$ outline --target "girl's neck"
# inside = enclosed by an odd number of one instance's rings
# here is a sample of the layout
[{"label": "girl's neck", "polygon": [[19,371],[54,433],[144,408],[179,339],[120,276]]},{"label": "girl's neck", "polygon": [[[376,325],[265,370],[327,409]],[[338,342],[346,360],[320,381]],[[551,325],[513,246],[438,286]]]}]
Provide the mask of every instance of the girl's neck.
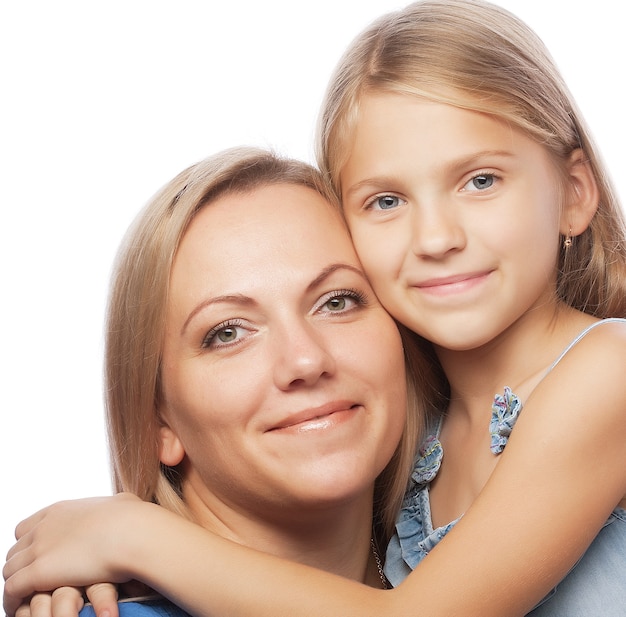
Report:
[{"label": "girl's neck", "polygon": [[482,417],[489,412],[494,395],[502,392],[505,386],[509,387],[524,400],[542,378],[558,355],[577,333],[594,320],[590,316],[563,305],[526,313],[508,328],[483,346],[467,350],[435,349],[450,384],[452,400],[456,403],[455,408],[464,410],[471,418],[475,415]]}]

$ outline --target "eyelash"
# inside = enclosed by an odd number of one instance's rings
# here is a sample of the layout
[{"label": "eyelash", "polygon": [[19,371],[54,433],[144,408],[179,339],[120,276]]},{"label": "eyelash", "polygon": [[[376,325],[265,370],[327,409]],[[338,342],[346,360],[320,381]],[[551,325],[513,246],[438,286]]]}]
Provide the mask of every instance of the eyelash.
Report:
[{"label": "eyelash", "polygon": [[476,192],[482,192],[492,187],[496,182],[500,180],[500,177],[492,171],[488,171],[484,170],[474,174],[463,184],[463,190],[469,184],[479,178],[491,178],[492,184],[486,189],[481,190],[476,187],[475,186]]},{"label": "eyelash", "polygon": [[[395,198],[400,202],[404,199],[400,197],[392,192],[383,192],[372,196],[366,200],[363,206],[363,210],[371,210],[376,202],[382,198],[387,197]],[[492,185],[486,188],[491,188],[493,184],[501,179],[497,174],[491,171],[483,170],[474,174],[462,185],[463,189],[470,183],[479,178],[483,177],[492,179]],[[398,207],[401,203],[392,208],[381,208],[380,211],[392,210]],[[476,192],[483,192],[476,187]]]},{"label": "eyelash", "polygon": [[[382,198],[387,197],[396,198],[400,203],[404,200],[397,195],[391,192],[383,192],[375,195],[366,200],[363,206],[363,210],[371,210],[376,202]],[[399,206],[395,206],[392,208],[380,208],[380,211],[384,211],[394,209]]]},{"label": "eyelash", "polygon": [[[317,306],[317,310],[322,308],[332,300],[336,298],[347,297],[353,300],[359,307],[367,305],[367,297],[362,291],[355,289],[341,289],[330,292],[323,297]],[[357,307],[352,308],[339,311],[329,311],[332,313],[345,313]]]},{"label": "eyelash", "polygon": [[[220,332],[229,328],[245,328],[244,320],[236,319],[231,319],[222,322],[211,328],[204,338],[201,345],[202,349],[218,349],[226,347],[231,347],[243,342],[244,338],[238,338],[232,342],[222,343],[216,343],[216,338]],[[329,313],[343,314],[351,311],[358,307],[367,305],[367,299],[364,293],[355,289],[341,289],[330,292],[324,296],[316,306],[315,310],[319,311],[333,299],[345,297],[349,298],[355,302],[357,307],[353,307],[336,311],[328,310]]]},{"label": "eyelash", "polygon": [[235,345],[239,343],[241,339],[237,339],[230,343],[214,344],[217,335],[222,331],[229,328],[240,328],[244,326],[243,321],[238,319],[231,319],[218,324],[209,331],[203,339],[201,347],[205,349],[214,348],[220,348]]}]

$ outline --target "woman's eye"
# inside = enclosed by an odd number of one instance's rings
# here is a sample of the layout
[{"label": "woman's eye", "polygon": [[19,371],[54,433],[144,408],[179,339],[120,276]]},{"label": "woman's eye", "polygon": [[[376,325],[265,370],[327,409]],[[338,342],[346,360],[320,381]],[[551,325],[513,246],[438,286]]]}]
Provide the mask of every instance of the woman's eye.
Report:
[{"label": "woman's eye", "polygon": [[494,174],[483,173],[485,174],[479,174],[473,177],[464,185],[463,190],[466,190],[475,192],[479,192],[490,188],[495,184],[496,178]]},{"label": "woman's eye", "polygon": [[235,327],[227,327],[217,332],[216,336],[219,341],[223,343],[227,343],[232,342],[237,339],[238,329]]},{"label": "woman's eye", "polygon": [[238,343],[244,336],[249,331],[239,323],[236,323],[231,323],[221,324],[211,329],[204,339],[202,345],[203,348],[218,348]]},{"label": "woman's eye", "polygon": [[319,304],[319,308],[320,312],[339,313],[348,312],[359,306],[363,306],[366,302],[364,294],[355,290],[338,290],[326,295]]},{"label": "woman's eye", "polygon": [[400,197],[390,194],[386,194],[382,195],[378,195],[369,200],[366,204],[366,209],[384,210],[388,210],[396,208],[402,204],[402,201]]},{"label": "woman's eye", "polygon": [[345,309],[347,303],[345,296],[338,296],[340,297],[335,297],[327,301],[326,305],[330,311],[340,311]]}]

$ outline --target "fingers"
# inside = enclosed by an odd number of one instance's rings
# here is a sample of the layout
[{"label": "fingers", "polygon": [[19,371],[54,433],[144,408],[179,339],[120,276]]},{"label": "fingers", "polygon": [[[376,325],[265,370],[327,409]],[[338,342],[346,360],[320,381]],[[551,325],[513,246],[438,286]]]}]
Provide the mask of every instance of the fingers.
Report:
[{"label": "fingers", "polygon": [[74,587],[62,587],[55,590],[52,595],[52,615],[33,614],[31,610],[31,617],[78,617],[79,611],[83,608],[84,604],[82,590]]},{"label": "fingers", "polygon": [[[6,573],[8,564],[6,564],[4,569],[5,579],[3,602],[4,610],[7,617],[13,617],[19,609],[21,617],[29,617],[31,608],[27,612],[23,605],[28,603],[28,599],[34,591],[28,584],[27,579],[21,576],[25,570],[15,571],[9,577]],[[45,598],[40,598],[36,602],[44,602]]]},{"label": "fingers", "polygon": [[[27,570],[32,561],[27,550],[18,550],[14,547],[9,553],[10,555],[3,568],[3,576],[5,581],[3,602],[6,615],[10,617],[19,610],[21,617],[29,617],[31,610],[30,606],[27,600],[35,590],[29,583],[27,574]],[[46,602],[45,598],[36,598],[35,605]]]},{"label": "fingers", "polygon": [[27,601],[25,602],[19,606],[15,612],[15,617],[31,617],[31,609],[30,602]]},{"label": "fingers", "polygon": [[17,541],[24,535],[30,531],[44,518],[49,508],[49,506],[36,512],[30,516],[23,520],[16,526],[15,531],[15,537]]},{"label": "fingers", "polygon": [[77,617],[79,612],[84,607],[84,602],[82,594],[79,589],[72,587],[62,587],[51,593],[46,592],[33,594],[29,602],[25,602],[19,606],[15,613],[15,617]]},{"label": "fingers", "polygon": [[[18,553],[22,551],[30,545],[31,539],[30,529],[29,532],[24,533],[16,540],[15,544],[11,547],[7,553],[6,558],[7,561],[13,557]],[[17,531],[16,536],[17,538]]]},{"label": "fingers", "polygon": [[52,593],[36,593],[31,598],[29,602],[24,602],[17,610],[14,617],[51,617],[52,613]]},{"label": "fingers", "polygon": [[2,570],[3,578],[7,580],[18,571],[28,566],[32,561],[31,551],[29,550],[30,542],[26,538],[22,538],[8,551],[5,563]]},{"label": "fingers", "polygon": [[[89,586],[86,590],[87,596],[92,605],[97,617],[118,617],[118,608],[117,601],[118,595],[116,586],[109,583],[100,583]],[[56,615],[53,617],[70,617],[63,615]]]}]

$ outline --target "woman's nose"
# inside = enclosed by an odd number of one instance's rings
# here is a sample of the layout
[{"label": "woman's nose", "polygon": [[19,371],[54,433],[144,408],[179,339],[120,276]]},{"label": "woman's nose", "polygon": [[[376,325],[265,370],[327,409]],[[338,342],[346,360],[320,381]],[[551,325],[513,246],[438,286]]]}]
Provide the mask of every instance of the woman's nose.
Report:
[{"label": "woman's nose", "polygon": [[422,207],[414,208],[412,212],[411,229],[411,243],[413,253],[419,257],[435,259],[441,259],[449,253],[465,248],[466,238],[462,223],[454,205],[440,201],[428,204]]},{"label": "woman's nose", "polygon": [[320,378],[333,374],[335,370],[335,359],[329,346],[319,330],[313,324],[306,322],[297,325],[293,324],[282,333],[275,341],[275,354],[274,375],[276,386],[283,390],[306,386],[311,386],[316,384]]}]

